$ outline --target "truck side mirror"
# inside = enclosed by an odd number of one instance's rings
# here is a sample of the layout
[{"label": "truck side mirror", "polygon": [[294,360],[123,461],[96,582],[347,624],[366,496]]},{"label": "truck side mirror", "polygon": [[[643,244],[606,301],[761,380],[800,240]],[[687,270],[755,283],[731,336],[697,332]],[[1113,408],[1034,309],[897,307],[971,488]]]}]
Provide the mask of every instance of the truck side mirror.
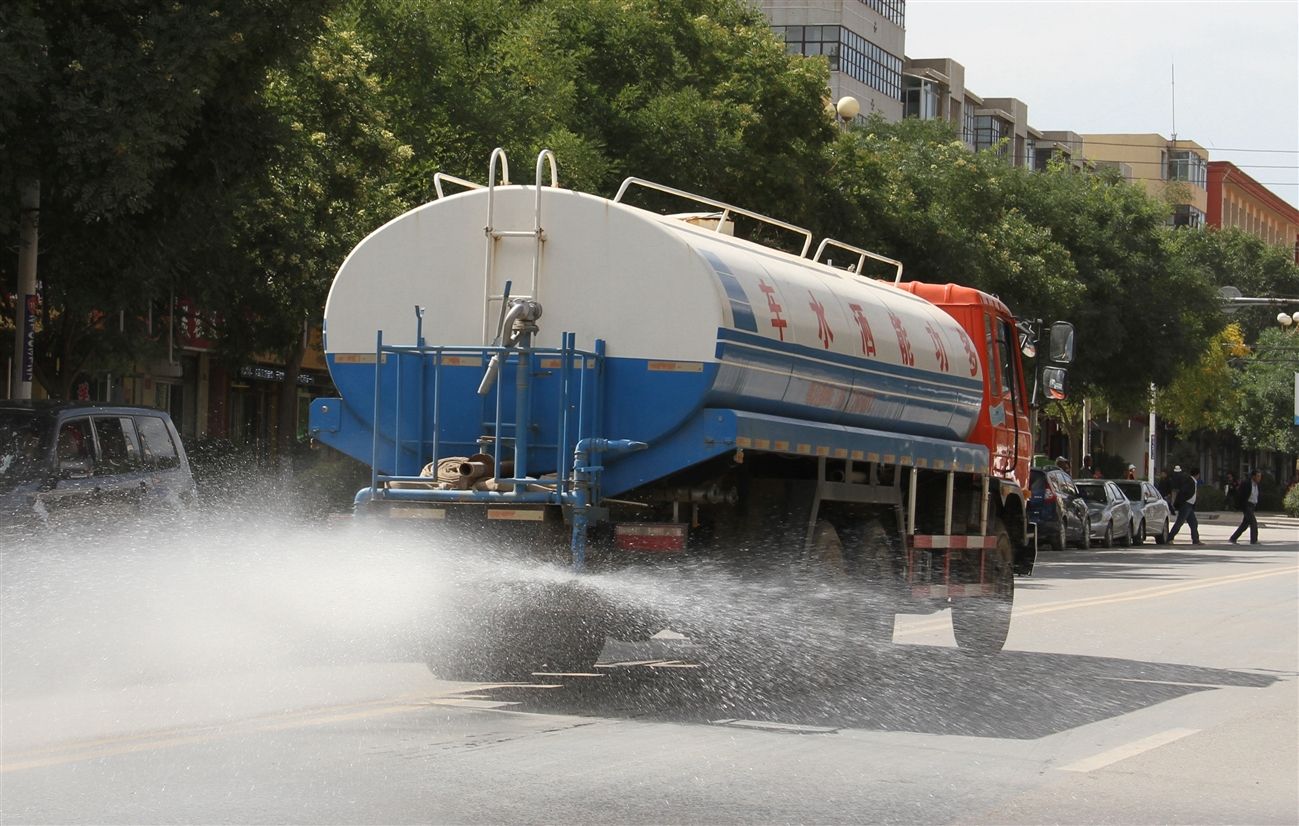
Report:
[{"label": "truck side mirror", "polygon": [[1074,328],[1071,323],[1062,321],[1053,323],[1050,329],[1050,340],[1049,355],[1050,361],[1061,364],[1071,364],[1074,358]]},{"label": "truck side mirror", "polygon": [[1067,378],[1067,370],[1060,367],[1044,367],[1042,375],[1046,398],[1053,401],[1061,401],[1066,399],[1068,395]]}]

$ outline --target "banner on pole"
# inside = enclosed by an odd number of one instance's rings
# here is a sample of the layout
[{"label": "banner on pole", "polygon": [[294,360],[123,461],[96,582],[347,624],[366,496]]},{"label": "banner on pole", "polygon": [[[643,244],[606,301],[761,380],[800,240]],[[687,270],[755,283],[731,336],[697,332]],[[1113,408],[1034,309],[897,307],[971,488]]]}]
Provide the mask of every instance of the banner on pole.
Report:
[{"label": "banner on pole", "polygon": [[23,295],[24,321],[20,381],[33,382],[34,360],[34,333],[37,303],[37,296],[33,294]]}]

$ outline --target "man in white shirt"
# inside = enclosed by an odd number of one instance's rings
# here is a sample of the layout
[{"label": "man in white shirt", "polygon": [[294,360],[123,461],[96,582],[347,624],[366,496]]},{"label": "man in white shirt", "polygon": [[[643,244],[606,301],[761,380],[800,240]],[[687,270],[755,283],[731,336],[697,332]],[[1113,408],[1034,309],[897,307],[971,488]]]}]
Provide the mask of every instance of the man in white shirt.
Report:
[{"label": "man in white shirt", "polygon": [[1238,539],[1248,527],[1250,534],[1250,544],[1259,544],[1258,533],[1258,527],[1255,512],[1259,499],[1262,474],[1260,470],[1255,469],[1249,478],[1241,483],[1237,490],[1238,503],[1243,513],[1242,521],[1229,540],[1231,544],[1236,544]]}]

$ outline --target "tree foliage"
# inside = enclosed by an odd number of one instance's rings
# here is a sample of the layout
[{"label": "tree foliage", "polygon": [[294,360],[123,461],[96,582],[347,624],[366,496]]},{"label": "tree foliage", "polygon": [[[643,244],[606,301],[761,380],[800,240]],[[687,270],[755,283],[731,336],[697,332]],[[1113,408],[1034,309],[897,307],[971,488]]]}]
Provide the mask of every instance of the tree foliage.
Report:
[{"label": "tree foliage", "polygon": [[[126,0],[74,5],[44,0],[18,0],[0,7],[0,217],[0,233],[13,239],[17,224],[17,188],[23,179],[41,182],[39,284],[42,321],[36,343],[36,375],[49,394],[65,398],[76,373],[93,362],[98,369],[147,357],[162,347],[146,323],[153,304],[165,311],[168,297],[205,269],[210,249],[220,245],[232,214],[231,188],[243,175],[256,175],[264,142],[259,140],[260,114],[255,93],[268,66],[294,52],[318,19],[320,6],[284,0],[210,0],[172,5]],[[0,284],[15,283],[15,257],[0,258]],[[7,316],[15,310],[6,298]]]},{"label": "tree foliage", "polygon": [[1299,370],[1299,335],[1274,328],[1262,331],[1250,357],[1246,359],[1238,378],[1239,405],[1233,427],[1245,448],[1251,450],[1269,450],[1287,453],[1299,453],[1299,426],[1295,425],[1295,377]]},{"label": "tree foliage", "polygon": [[[433,4],[404,0],[357,0],[353,20],[377,56],[376,64],[399,137],[414,148],[422,193],[436,168],[480,180],[490,150],[496,145],[530,161],[543,146],[557,151],[564,186],[608,194],[630,173],[745,204],[782,202],[801,214],[823,159],[820,149],[834,137],[833,126],[824,111],[826,65],[788,55],[757,8],[728,0],[678,0],[630,6],[618,0],[462,0]],[[530,167],[513,177],[530,182]]]},{"label": "tree foliage", "polygon": [[1199,430],[1230,429],[1236,421],[1240,406],[1236,372],[1231,363],[1250,353],[1239,325],[1232,323],[1210,339],[1198,361],[1185,364],[1179,369],[1170,385],[1158,395],[1157,407],[1160,414],[1175,423],[1182,432],[1189,433]]}]

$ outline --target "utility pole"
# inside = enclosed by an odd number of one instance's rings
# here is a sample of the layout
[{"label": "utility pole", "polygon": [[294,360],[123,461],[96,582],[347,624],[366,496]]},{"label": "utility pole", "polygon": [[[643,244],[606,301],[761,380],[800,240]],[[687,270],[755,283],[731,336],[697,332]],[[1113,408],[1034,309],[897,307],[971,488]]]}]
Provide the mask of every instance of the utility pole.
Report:
[{"label": "utility pole", "polygon": [[20,232],[18,258],[18,277],[15,312],[15,358],[13,366],[12,397],[16,399],[31,399],[35,357],[34,348],[36,305],[36,287],[40,198],[40,183],[38,179],[25,179],[20,184]]}]

